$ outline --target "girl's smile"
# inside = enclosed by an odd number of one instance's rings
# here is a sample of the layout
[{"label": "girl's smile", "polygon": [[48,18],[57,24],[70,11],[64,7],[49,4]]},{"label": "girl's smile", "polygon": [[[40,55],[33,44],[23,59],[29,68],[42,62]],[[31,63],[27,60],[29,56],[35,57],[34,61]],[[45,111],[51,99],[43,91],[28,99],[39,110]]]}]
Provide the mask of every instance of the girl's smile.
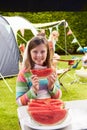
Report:
[{"label": "girl's smile", "polygon": [[39,65],[43,65],[44,61],[45,62],[47,55],[47,48],[44,44],[40,44],[42,45],[39,45],[33,49],[32,49],[30,53],[31,55],[31,57],[34,63]]}]

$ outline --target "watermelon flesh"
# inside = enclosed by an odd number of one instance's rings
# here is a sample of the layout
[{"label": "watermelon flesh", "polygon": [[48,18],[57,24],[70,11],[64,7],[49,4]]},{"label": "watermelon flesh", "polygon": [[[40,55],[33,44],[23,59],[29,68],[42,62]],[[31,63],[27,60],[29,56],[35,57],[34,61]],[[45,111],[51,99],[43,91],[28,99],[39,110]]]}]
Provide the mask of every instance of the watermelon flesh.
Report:
[{"label": "watermelon flesh", "polygon": [[31,100],[28,105],[28,112],[32,119],[36,122],[41,125],[53,125],[58,124],[62,122],[66,119],[68,112],[69,111],[65,108],[65,104],[62,100],[58,99],[53,99],[49,98],[51,99],[31,99]]},{"label": "watermelon flesh", "polygon": [[34,75],[37,75],[39,77],[46,77],[50,75],[53,71],[53,69],[51,68],[46,68],[44,69],[31,69],[31,73]]}]

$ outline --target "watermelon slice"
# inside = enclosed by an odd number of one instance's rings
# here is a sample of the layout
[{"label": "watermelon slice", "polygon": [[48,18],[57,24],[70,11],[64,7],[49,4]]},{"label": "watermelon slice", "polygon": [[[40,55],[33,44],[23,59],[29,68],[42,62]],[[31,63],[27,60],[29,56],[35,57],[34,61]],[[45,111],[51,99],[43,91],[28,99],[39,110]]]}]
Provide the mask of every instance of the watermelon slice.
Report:
[{"label": "watermelon slice", "polygon": [[60,105],[65,106],[65,104],[62,100],[58,99],[31,99],[29,103],[30,106],[39,106],[52,105],[50,106],[57,105],[57,106]]},{"label": "watermelon slice", "polygon": [[56,109],[54,110],[58,109],[62,109],[63,107],[63,105],[55,106],[57,105],[53,106],[49,105],[51,106],[43,106],[37,107],[39,106],[35,107],[30,107],[29,106],[28,111],[33,111],[38,110],[36,111],[43,110],[52,110]]},{"label": "watermelon slice", "polygon": [[65,104],[63,103],[56,103],[52,104],[54,103],[50,104],[46,104],[48,105],[44,104],[34,103],[30,103],[29,102],[28,107],[41,107],[52,106],[50,107],[57,106],[63,106],[64,108]]},{"label": "watermelon slice", "polygon": [[43,104],[41,103],[45,104],[52,103],[50,104],[54,103],[52,104],[56,103],[60,103],[58,104],[63,103],[64,103],[61,99],[57,99],[47,98],[45,99],[31,99],[30,102],[35,103]]},{"label": "watermelon slice", "polygon": [[46,68],[44,69],[31,69],[31,73],[34,75],[37,75],[39,77],[46,77],[50,75],[53,71],[53,69],[51,68]]},{"label": "watermelon slice", "polygon": [[58,109],[54,110],[39,110],[38,113],[36,109],[36,111],[30,111],[30,114],[33,120],[41,125],[53,125],[58,124],[64,121],[64,120],[67,116],[67,110],[65,109]]},{"label": "watermelon slice", "polygon": [[46,104],[32,103],[32,102],[28,104],[28,109],[29,111],[40,110],[49,110],[60,109],[64,108],[64,103],[57,104],[53,103],[55,104],[48,103],[50,104]]}]

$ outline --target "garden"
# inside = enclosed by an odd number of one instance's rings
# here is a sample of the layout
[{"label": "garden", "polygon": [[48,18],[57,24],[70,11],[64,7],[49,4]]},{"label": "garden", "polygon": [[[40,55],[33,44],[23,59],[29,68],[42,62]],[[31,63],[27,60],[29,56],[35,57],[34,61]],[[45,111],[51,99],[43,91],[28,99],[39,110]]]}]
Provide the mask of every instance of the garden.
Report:
[{"label": "garden", "polygon": [[[0,129],[3,130],[9,130],[9,129],[13,130],[17,129],[15,130],[20,130],[20,129],[17,113],[17,109],[18,107],[16,103],[15,92],[16,82],[17,77],[15,76],[16,77],[5,78],[6,82],[8,83],[12,90],[12,92],[9,90],[5,83],[1,78],[0,83]],[[83,82],[85,81],[79,81],[81,80],[77,77],[79,76],[75,76],[75,71],[76,69],[80,69],[82,65],[81,66],[81,62],[80,62],[77,67],[78,68],[73,68],[65,74],[62,76],[61,81],[64,86],[65,87],[67,91],[66,92],[62,86],[61,85],[62,93],[62,99],[63,101],[78,100],[87,99],[87,84]],[[64,62],[66,63],[58,61],[58,68],[60,69],[69,67],[66,62]],[[62,59],[66,58],[66,56],[61,56]],[[77,56],[80,58],[83,56],[81,55]]]},{"label": "garden", "polygon": [[[12,16],[17,15],[25,17],[30,21],[33,23],[47,22],[54,21],[62,19],[66,19],[68,22],[76,37],[80,43],[81,46],[84,47],[86,46],[87,38],[86,40],[87,28],[86,30],[87,24],[86,22],[87,12],[81,12],[83,13],[77,12],[77,14],[74,12],[68,13],[70,12],[55,12],[37,13],[31,12],[33,13],[21,13],[17,12],[13,13],[9,12],[1,12],[2,15]],[[9,85],[12,91],[11,92],[2,78],[0,80],[0,129],[3,130],[20,130],[19,122],[17,113],[17,109],[18,107],[16,103],[16,82],[17,76],[14,76],[10,77],[6,77],[5,79],[6,81]],[[66,62],[58,61],[57,66],[58,69],[63,69],[70,68],[70,71],[67,72],[61,77],[60,82],[64,85],[62,86],[61,84],[62,95],[62,99],[63,101],[80,100],[87,99],[87,78],[84,82],[84,79],[80,79],[76,74],[76,70],[77,70],[81,69],[82,65],[82,64],[81,60],[75,69]],[[68,53],[73,53],[69,55],[68,55],[63,51],[64,49],[63,41],[65,40],[63,39],[64,35],[63,32],[62,35],[59,41],[58,42],[59,45],[62,46],[62,50],[58,47],[60,46],[56,46],[56,53],[60,54],[61,58],[67,60],[67,59],[71,59],[71,57],[78,57],[78,59],[81,59],[83,55],[83,52],[82,54],[78,54],[76,50],[79,48],[78,44],[73,44],[69,43],[73,40],[72,37],[72,36],[67,39],[67,47]],[[27,30],[26,30],[24,38],[28,41],[29,39],[27,32]],[[18,47],[23,41],[19,37],[18,39]],[[31,33],[30,36],[31,37],[32,37]],[[62,27],[61,32],[63,29]],[[19,33],[20,35],[20,30]],[[85,20],[85,24],[84,22]]]}]

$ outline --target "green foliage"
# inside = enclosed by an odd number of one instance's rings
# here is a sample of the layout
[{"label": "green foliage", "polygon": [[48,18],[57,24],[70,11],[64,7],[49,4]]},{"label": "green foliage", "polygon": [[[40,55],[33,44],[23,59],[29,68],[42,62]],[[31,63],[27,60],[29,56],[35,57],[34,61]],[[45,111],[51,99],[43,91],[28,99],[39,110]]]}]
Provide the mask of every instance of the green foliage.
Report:
[{"label": "green foliage", "polygon": [[[29,20],[30,22],[35,23],[41,23],[48,22],[57,21],[65,19],[68,23],[71,29],[81,45],[83,47],[87,45],[87,12],[63,12],[59,11],[59,12],[21,12],[0,12],[1,15],[8,16],[22,16]],[[11,93],[2,79],[0,81],[0,129],[3,130],[20,130],[19,124],[18,122],[17,107],[15,95],[16,94],[15,90],[16,82],[16,77],[12,77],[14,78],[6,78],[6,80],[11,87],[13,91],[13,93]],[[64,90],[62,86],[61,85],[62,93],[62,99],[65,101],[74,100],[87,99],[87,93],[86,84],[82,84],[78,81],[78,77],[75,77],[75,69],[72,69],[72,70],[66,73],[61,80],[61,81],[66,89],[67,89],[68,93]],[[56,46],[56,51],[60,54],[62,53],[63,55],[65,49],[64,34],[64,28],[62,27],[59,28],[60,37],[58,42]],[[72,36],[68,36],[70,37],[67,37],[67,47],[68,51],[71,51],[76,52],[74,51],[78,48],[78,44],[77,43],[71,44],[72,38]],[[32,33],[28,30],[26,30],[24,36],[24,40],[25,38],[27,42],[32,36]],[[62,62],[58,62],[58,68],[62,68],[67,67],[67,63]],[[21,38],[17,37],[18,39],[18,45],[20,45],[20,43],[24,43],[26,44]],[[70,59],[70,57],[66,56],[61,56],[61,58],[66,59]],[[81,67],[81,63],[80,63],[76,69],[80,69]],[[21,35],[20,30],[18,33]],[[49,34],[49,32],[46,33]]]},{"label": "green foliage", "polygon": [[21,43],[24,43],[26,47],[27,42],[33,37],[33,33],[29,30],[25,30],[24,32],[24,36],[22,36],[20,31],[16,32],[20,35],[17,36],[17,41],[19,46]]},{"label": "green foliage", "polygon": [[[84,11],[80,12],[70,12],[54,11],[50,11],[48,12],[0,12],[1,15],[10,16],[22,16],[29,20],[30,22],[35,23],[40,23],[56,21],[64,20],[65,19],[68,23],[68,24],[70,27],[73,33],[76,37],[82,47],[87,46],[87,40],[86,36],[87,32],[87,12]],[[65,42],[64,33],[64,29],[61,25],[59,28],[59,31],[60,35],[58,43],[62,48],[61,50],[58,46],[57,44],[56,49],[56,53],[57,51],[60,55],[62,53],[63,55],[65,48]],[[79,46],[77,43],[71,44],[71,43],[73,39],[73,37],[71,36],[67,36],[66,39],[67,51],[70,52],[68,51],[72,50],[72,53],[77,53],[76,50]],[[29,32],[27,34],[26,33],[24,37],[27,41],[28,40],[32,37],[32,34]],[[25,41],[22,41],[18,36],[18,45],[23,42]],[[47,31],[47,38],[49,33]]]}]

